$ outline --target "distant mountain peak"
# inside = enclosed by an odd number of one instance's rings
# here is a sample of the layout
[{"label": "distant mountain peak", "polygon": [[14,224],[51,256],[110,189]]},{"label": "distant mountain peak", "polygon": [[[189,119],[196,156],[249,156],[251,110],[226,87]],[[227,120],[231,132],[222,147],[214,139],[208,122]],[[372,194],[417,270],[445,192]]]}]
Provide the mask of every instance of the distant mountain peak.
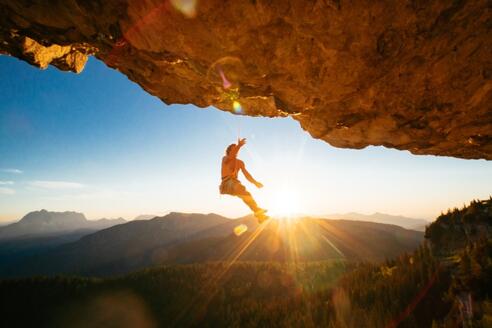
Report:
[{"label": "distant mountain peak", "polygon": [[108,218],[103,218],[95,220],[92,220],[92,222],[106,222],[110,221],[117,222],[127,222],[127,220],[122,217],[117,217],[119,218],[112,218],[114,219]]},{"label": "distant mountain peak", "polygon": [[429,223],[427,220],[407,217],[399,215],[394,215],[378,212],[368,215],[355,212],[350,212],[345,214],[332,214],[325,216],[328,218],[351,220],[366,221],[380,223],[397,225],[407,229],[412,229],[416,230],[423,231],[425,227]]},{"label": "distant mountain peak", "polygon": [[44,209],[30,212],[19,221],[5,226],[0,227],[0,239],[11,238],[28,235],[42,235],[62,233],[83,229],[97,230],[104,229],[127,221],[121,218],[115,220],[109,219],[91,221],[87,219],[83,213],[71,211],[60,212],[50,211]]},{"label": "distant mountain peak", "polygon": [[387,215],[389,214],[379,212],[375,212],[370,216],[378,216],[383,215]]},{"label": "distant mountain peak", "polygon": [[141,214],[143,215],[139,215],[134,218],[133,221],[144,220],[149,220],[159,216],[160,215],[150,214]]},{"label": "distant mountain peak", "polygon": [[67,221],[65,220],[74,221],[79,221],[77,222],[87,221],[86,217],[81,213],[71,211],[59,212],[53,212],[43,209],[39,211],[34,211],[30,212],[23,217],[19,222],[24,222],[29,221],[27,222],[38,221]]}]

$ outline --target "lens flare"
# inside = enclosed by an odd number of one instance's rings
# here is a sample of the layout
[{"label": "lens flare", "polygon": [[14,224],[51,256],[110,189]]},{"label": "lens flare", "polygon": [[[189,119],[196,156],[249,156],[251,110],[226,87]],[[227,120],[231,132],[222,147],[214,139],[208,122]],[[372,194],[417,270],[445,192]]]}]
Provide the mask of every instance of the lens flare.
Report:
[{"label": "lens flare", "polygon": [[241,104],[237,101],[234,101],[233,104],[233,109],[236,114],[238,114],[242,113],[242,108]]},{"label": "lens flare", "polygon": [[247,77],[246,69],[242,61],[238,57],[229,56],[223,57],[211,64],[207,72],[207,79],[210,83],[216,89],[219,96],[218,103],[227,109],[232,102],[232,107],[230,111],[235,114],[244,114],[242,106],[239,101],[241,97],[240,93],[241,79]]},{"label": "lens flare", "polygon": [[233,90],[239,91],[240,81],[247,76],[245,67],[242,61],[238,57],[228,56],[219,59],[212,63],[207,71],[207,79],[210,83],[218,88],[220,92],[225,93],[234,93]]},{"label": "lens flare", "polygon": [[197,0],[172,0],[170,1],[173,7],[180,12],[186,17],[188,18],[192,18],[196,16],[197,12],[196,8],[197,6]]},{"label": "lens flare", "polygon": [[248,230],[247,226],[245,224],[241,224],[237,226],[234,229],[234,233],[236,236],[240,236],[241,235]]},{"label": "lens flare", "polygon": [[226,77],[221,67],[219,66],[217,66],[217,70],[222,80],[222,84],[224,88],[225,89],[229,89],[232,85]]}]

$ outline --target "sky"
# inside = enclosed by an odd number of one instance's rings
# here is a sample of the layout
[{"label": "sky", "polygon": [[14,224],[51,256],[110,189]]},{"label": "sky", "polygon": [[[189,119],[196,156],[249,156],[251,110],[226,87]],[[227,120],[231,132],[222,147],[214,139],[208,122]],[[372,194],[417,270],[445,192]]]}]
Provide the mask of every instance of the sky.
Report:
[{"label": "sky", "polygon": [[488,198],[492,193],[492,161],[412,155],[408,152],[376,147],[357,150],[335,148],[322,141],[313,139],[291,118],[254,118],[234,115],[211,108],[202,109],[191,105],[167,105],[147,93],[120,73],[91,58],[81,74],[62,72],[54,68],[40,70],[14,58],[0,55],[0,222],[17,220],[29,212],[40,209],[83,212],[89,219],[124,217],[129,220],[140,214],[162,215],[171,211],[208,213],[212,212],[236,218],[248,213],[248,209],[236,198],[219,194],[220,164],[225,147],[241,136],[247,138],[247,143],[239,155],[253,176],[265,185],[261,190],[245,182],[262,207],[312,215],[353,212],[369,214],[379,212],[431,220],[448,208],[460,207],[472,200]]}]

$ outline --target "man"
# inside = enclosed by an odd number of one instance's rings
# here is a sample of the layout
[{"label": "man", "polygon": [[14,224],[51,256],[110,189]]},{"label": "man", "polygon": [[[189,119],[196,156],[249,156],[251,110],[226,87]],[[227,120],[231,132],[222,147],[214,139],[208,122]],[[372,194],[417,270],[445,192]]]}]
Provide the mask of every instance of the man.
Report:
[{"label": "man", "polygon": [[226,154],[223,158],[221,171],[222,181],[219,188],[221,194],[228,194],[241,198],[245,204],[249,206],[254,213],[260,224],[269,218],[269,217],[265,215],[266,210],[259,207],[251,195],[241,183],[238,179],[239,170],[241,170],[246,179],[258,188],[262,188],[263,186],[260,182],[256,181],[246,169],[243,161],[237,159],[237,155],[241,147],[245,145],[247,139],[243,138],[244,139],[238,139],[238,143],[229,145],[226,150]]}]

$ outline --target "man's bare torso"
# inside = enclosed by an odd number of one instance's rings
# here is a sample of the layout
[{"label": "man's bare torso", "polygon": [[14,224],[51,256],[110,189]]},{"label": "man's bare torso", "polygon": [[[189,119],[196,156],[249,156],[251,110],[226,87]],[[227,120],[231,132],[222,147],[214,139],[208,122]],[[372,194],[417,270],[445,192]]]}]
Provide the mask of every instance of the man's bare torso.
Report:
[{"label": "man's bare torso", "polygon": [[242,163],[242,161],[236,158],[228,157],[229,156],[224,156],[222,160],[222,162],[221,175],[223,180],[226,177],[230,177],[236,179],[238,178],[238,173]]}]

